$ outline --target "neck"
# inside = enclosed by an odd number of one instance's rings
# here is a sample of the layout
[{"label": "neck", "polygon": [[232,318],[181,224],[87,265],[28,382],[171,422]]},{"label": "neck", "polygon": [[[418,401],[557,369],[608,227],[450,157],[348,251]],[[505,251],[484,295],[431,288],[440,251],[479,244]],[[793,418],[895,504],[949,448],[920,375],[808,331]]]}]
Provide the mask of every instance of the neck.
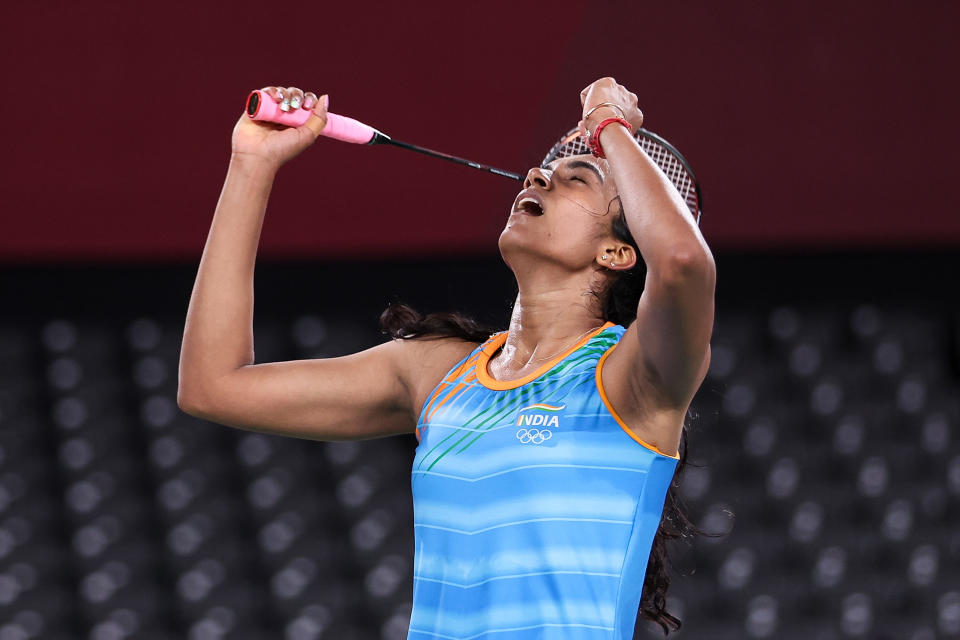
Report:
[{"label": "neck", "polygon": [[520,368],[542,364],[549,356],[558,355],[581,339],[592,330],[602,326],[606,320],[600,315],[596,297],[586,292],[597,284],[585,281],[584,274],[570,274],[560,279],[555,272],[548,278],[518,278],[518,293],[511,318],[508,337],[501,352],[505,368]]}]

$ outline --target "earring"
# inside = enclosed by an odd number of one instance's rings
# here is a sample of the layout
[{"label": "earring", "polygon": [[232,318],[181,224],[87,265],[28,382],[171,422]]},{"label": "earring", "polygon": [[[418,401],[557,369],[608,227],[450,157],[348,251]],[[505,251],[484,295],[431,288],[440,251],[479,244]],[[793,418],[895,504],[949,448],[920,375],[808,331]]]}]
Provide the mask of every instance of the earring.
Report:
[{"label": "earring", "polygon": [[607,255],[606,257],[605,255],[600,258],[603,260],[607,260]]},{"label": "earring", "polygon": [[610,265],[611,267],[615,266],[615,263],[611,262]]}]

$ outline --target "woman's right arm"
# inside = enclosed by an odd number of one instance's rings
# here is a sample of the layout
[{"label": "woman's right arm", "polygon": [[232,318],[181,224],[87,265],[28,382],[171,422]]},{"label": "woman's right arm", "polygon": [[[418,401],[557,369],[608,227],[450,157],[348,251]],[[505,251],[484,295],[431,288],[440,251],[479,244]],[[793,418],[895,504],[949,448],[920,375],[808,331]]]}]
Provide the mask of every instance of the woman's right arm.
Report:
[{"label": "woman's right arm", "polygon": [[[229,168],[204,249],[187,312],[179,363],[178,406],[189,414],[234,427],[282,435],[323,440],[358,439],[413,432],[422,402],[450,367],[475,346],[459,340],[395,340],[352,355],[336,358],[254,364],[253,339],[253,279],[256,254],[268,199],[277,169],[313,143],[326,122],[326,108],[315,96],[291,87],[282,90],[290,97],[296,97],[314,113],[305,125],[295,128],[254,121],[242,114],[234,129]],[[265,92],[279,102],[277,87],[264,88]]]},{"label": "woman's right arm", "polygon": [[473,349],[476,344],[448,338],[435,340],[394,340],[348,356],[243,365],[208,377],[193,387],[186,386],[184,372],[191,371],[181,356],[181,379],[177,401],[181,409],[194,416],[229,426],[266,433],[317,440],[348,440],[372,438],[414,432],[420,411],[428,395],[452,366]]}]

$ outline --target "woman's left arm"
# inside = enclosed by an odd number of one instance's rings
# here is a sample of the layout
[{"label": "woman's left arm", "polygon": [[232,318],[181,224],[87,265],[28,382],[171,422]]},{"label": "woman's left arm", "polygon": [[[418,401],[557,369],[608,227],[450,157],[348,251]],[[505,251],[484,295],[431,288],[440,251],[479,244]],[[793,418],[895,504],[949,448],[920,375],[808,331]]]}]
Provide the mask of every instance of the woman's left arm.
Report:
[{"label": "woman's left arm", "polygon": [[[715,265],[713,257],[687,205],[664,173],[641,148],[627,128],[612,122],[601,130],[599,141],[616,184],[628,226],[647,266],[644,290],[638,305],[636,322],[631,325],[615,352],[623,349],[618,358],[633,386],[631,397],[641,392],[646,402],[654,401],[659,409],[684,411],[702,382],[709,364],[709,346],[714,320]],[[637,97],[610,78],[603,78],[585,89],[582,98],[585,114],[602,101],[621,105],[634,130],[642,124],[643,116],[637,106]],[[600,107],[581,125],[592,131],[601,120],[618,114],[611,107]],[[616,367],[611,353],[610,366]]]}]

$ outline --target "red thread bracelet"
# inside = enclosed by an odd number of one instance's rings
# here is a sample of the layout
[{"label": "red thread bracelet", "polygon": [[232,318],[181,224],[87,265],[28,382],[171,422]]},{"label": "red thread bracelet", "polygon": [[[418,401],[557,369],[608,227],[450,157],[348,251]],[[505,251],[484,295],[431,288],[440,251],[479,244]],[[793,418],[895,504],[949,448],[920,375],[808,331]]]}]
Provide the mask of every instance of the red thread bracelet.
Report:
[{"label": "red thread bracelet", "polygon": [[601,121],[595,129],[592,135],[588,138],[587,145],[595,157],[602,158],[606,158],[599,141],[599,135],[603,128],[610,123],[617,122],[625,126],[628,130],[632,132],[632,127],[628,121],[623,118],[615,117],[611,117]]}]

